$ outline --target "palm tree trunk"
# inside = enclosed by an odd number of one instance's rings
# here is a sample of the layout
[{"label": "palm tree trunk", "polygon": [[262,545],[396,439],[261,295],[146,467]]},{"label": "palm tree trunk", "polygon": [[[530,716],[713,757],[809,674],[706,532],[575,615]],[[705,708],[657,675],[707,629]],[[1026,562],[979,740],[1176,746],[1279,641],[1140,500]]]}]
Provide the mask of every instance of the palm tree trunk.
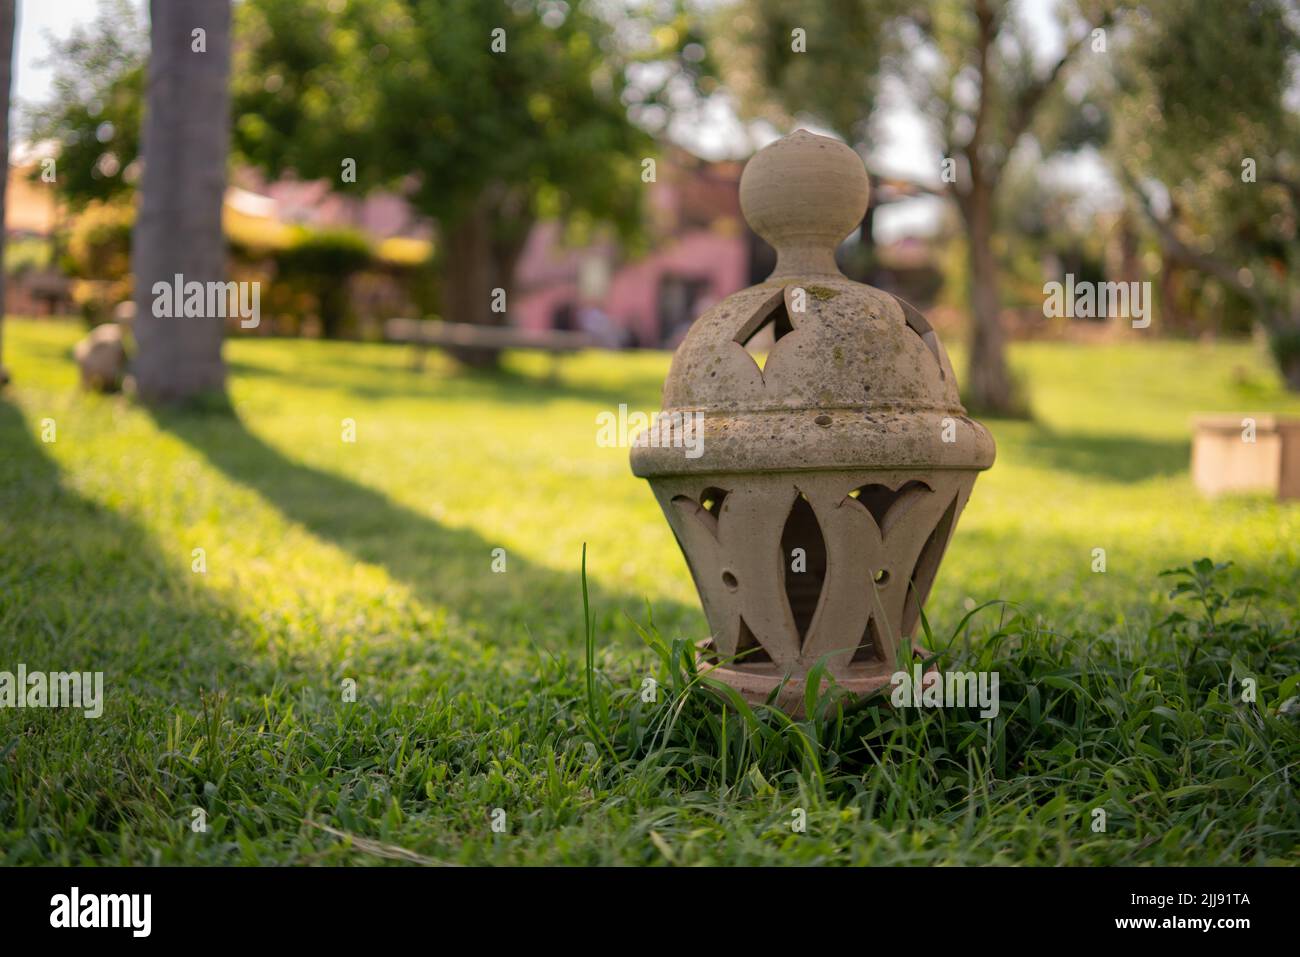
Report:
[{"label": "palm tree trunk", "polygon": [[0,387],[9,382],[9,375],[3,363],[3,322],[5,311],[5,275],[2,266],[4,257],[6,212],[5,199],[9,168],[8,133],[8,116],[10,100],[12,73],[12,58],[16,20],[16,0],[0,0],[0,111],[0,203]]},{"label": "palm tree trunk", "polygon": [[134,372],[140,397],[151,402],[176,401],[225,388],[225,368],[221,353],[225,319],[207,315],[197,318],[163,317],[154,315],[155,283],[172,284],[178,274],[184,283],[222,281],[225,273],[225,249],[221,220],[229,136],[230,0],[151,0],[151,45],[142,146],[144,165],[132,253],[135,311],[134,331],[138,349]]}]

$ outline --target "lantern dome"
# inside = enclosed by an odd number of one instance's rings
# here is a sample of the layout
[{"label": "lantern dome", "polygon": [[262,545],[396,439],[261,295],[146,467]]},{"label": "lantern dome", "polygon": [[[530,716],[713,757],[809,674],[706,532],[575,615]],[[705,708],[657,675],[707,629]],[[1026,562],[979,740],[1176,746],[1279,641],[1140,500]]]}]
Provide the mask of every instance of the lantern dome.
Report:
[{"label": "lantern dome", "polygon": [[[965,414],[948,354],[921,313],[902,299],[843,277],[834,261],[835,246],[862,221],[868,197],[868,181],[861,158],[843,143],[800,130],[759,152],[747,166],[741,181],[742,208],[748,222],[779,251],[777,268],[765,282],[727,297],[698,317],[677,351],[664,387],[664,412],[703,413],[702,455],[689,459],[670,443],[634,447],[631,466],[638,476],[710,471],[720,468],[833,468],[886,462],[899,467],[990,467],[995,454],[991,434]],[[745,347],[762,336],[768,346],[764,364]]]}]

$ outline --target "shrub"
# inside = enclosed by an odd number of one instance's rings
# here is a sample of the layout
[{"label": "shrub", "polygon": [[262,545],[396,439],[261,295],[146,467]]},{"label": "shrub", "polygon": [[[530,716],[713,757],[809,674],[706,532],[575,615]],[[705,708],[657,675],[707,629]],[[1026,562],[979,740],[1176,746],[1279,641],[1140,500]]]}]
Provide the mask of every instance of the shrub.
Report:
[{"label": "shrub", "polygon": [[75,221],[68,242],[68,254],[75,276],[82,279],[103,280],[119,280],[130,276],[131,235],[135,220],[135,211],[131,206],[122,204],[91,204]]},{"label": "shrub", "polygon": [[350,315],[348,288],[350,277],[371,263],[373,255],[369,242],[363,235],[353,230],[335,229],[312,231],[302,229],[295,234],[289,246],[276,255],[278,274],[287,281],[311,293],[315,298],[323,335],[327,338],[339,338]]},{"label": "shrub", "polygon": [[51,264],[52,256],[49,240],[37,237],[23,237],[6,242],[4,252],[4,271],[7,276],[18,277],[32,271],[43,270]]},{"label": "shrub", "polygon": [[73,299],[86,322],[91,326],[111,320],[117,304],[130,299],[132,292],[130,257],[132,231],[135,219],[135,210],[131,205],[92,203],[76,220],[69,235],[65,265],[76,281],[72,287]]}]

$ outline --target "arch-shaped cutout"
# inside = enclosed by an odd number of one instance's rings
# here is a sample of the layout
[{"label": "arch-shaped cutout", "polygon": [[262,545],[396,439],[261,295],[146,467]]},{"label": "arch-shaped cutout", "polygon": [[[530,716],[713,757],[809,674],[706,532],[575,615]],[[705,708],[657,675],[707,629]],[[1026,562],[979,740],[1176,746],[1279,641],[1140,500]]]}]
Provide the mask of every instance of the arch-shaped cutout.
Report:
[{"label": "arch-shaped cutout", "polygon": [[702,526],[716,539],[718,538],[718,520],[717,516],[703,507],[696,501],[688,495],[678,495],[673,497],[671,501],[673,506],[686,520],[695,522]]},{"label": "arch-shaped cutout", "polygon": [[902,619],[902,633],[909,636],[920,617],[920,610],[927,598],[936,576],[939,564],[955,523],[959,496],[955,496],[922,547],[909,581]]},{"label": "arch-shaped cutout", "polygon": [[739,621],[739,634],[736,649],[736,664],[760,664],[771,663],[771,656],[761,644],[746,622],[742,615]]},{"label": "arch-shaped cutout", "polygon": [[761,372],[771,351],[782,338],[794,331],[794,325],[786,305],[784,289],[777,291],[760,305],[741,327],[734,338],[749,354]]},{"label": "arch-shaped cutout", "polygon": [[[827,545],[815,512],[805,495],[801,492],[793,502],[782,533],[780,548],[783,582],[788,604],[800,640],[806,637],[822,596],[827,570]],[[802,554],[796,555],[795,549],[802,549]]]},{"label": "arch-shaped cutout", "polygon": [[711,486],[704,489],[700,495],[700,506],[715,517],[720,516],[723,503],[729,491],[718,487]]},{"label": "arch-shaped cutout", "polygon": [[880,641],[875,613],[868,618],[861,637],[851,659],[851,663],[862,663],[883,660],[883,647]]},{"label": "arch-shaped cutout", "polygon": [[671,500],[673,505],[679,512],[704,526],[716,540],[719,533],[718,526],[723,504],[730,490],[710,486],[701,491],[698,501],[685,494],[676,495]]},{"label": "arch-shaped cutout", "polygon": [[918,480],[909,480],[896,489],[880,484],[867,484],[854,489],[848,494],[848,498],[854,500],[868,510],[882,534],[886,534],[896,525],[915,503],[933,490],[925,483]]},{"label": "arch-shaped cutout", "polygon": [[922,313],[902,298],[895,296],[896,301],[902,310],[906,323],[910,329],[918,335],[922,342],[935,358],[941,379],[946,378],[944,367],[937,335]]}]

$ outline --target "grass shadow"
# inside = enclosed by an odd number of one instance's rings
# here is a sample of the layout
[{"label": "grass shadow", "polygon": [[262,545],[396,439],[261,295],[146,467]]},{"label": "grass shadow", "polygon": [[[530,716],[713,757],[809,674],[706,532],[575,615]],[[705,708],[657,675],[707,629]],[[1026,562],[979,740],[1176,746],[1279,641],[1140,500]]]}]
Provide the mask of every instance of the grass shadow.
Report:
[{"label": "grass shadow", "polygon": [[[156,423],[197,451],[227,477],[253,490],[287,519],[304,527],[313,535],[340,548],[359,561],[378,566],[409,587],[422,602],[475,625],[490,623],[493,628],[524,629],[530,634],[579,640],[582,631],[578,574],[547,568],[510,553],[505,574],[494,573],[491,567],[494,544],[470,529],[450,527],[390,499],[384,494],[336,474],[292,460],[247,429],[235,410],[224,408],[154,410]],[[646,610],[643,597],[592,584],[592,602],[602,629],[627,633],[626,612],[640,619]],[[697,609],[662,599],[651,603],[656,622],[700,628]]]},{"label": "grass shadow", "polygon": [[1044,426],[1034,426],[1015,445],[1017,453],[1025,458],[1029,464],[1116,482],[1134,482],[1152,478],[1177,475],[1188,471],[1190,460],[1190,440],[1173,440],[1114,434],[1061,433]]},{"label": "grass shadow", "polygon": [[[216,676],[239,665],[237,653],[226,639],[238,617],[160,549],[146,530],[118,513],[76,493],[63,481],[61,468],[33,436],[19,408],[0,399],[0,516],[0,632],[8,662],[23,661],[32,668],[102,670],[106,660],[114,664],[117,674],[106,674],[106,684],[119,689],[143,676],[150,694],[164,694],[174,700],[190,700],[199,686],[220,684]],[[164,641],[150,641],[150,635],[168,636]]]},{"label": "grass shadow", "polygon": [[[306,364],[287,371],[244,359],[228,359],[227,366],[232,375],[271,380],[292,376],[295,387],[343,391],[355,396],[370,399],[391,398],[395,384],[417,393],[433,388],[440,398],[485,399],[502,403],[533,406],[554,401],[587,401],[612,409],[622,403],[645,408],[658,407],[663,380],[662,370],[654,369],[610,385],[576,380],[568,376],[570,363],[581,361],[582,355],[561,357],[553,367],[548,360],[518,352],[509,352],[502,365],[494,369],[474,369],[462,367],[438,355],[429,357],[424,368],[414,370],[408,362],[392,364],[349,356],[346,367],[332,363],[326,366]],[[399,344],[368,344],[390,350],[410,348]],[[384,375],[384,380],[373,381],[375,374]],[[350,378],[339,378],[340,369]]]}]

